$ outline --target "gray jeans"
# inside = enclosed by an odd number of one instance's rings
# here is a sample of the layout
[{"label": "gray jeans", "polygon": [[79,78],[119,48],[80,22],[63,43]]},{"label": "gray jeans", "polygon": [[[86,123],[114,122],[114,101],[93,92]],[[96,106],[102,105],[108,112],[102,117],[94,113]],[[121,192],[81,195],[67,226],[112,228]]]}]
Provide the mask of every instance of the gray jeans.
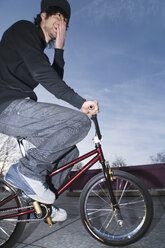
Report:
[{"label": "gray jeans", "polygon": [[[45,182],[45,179],[49,172],[58,167],[78,157],[78,150],[75,145],[83,139],[87,134],[91,126],[91,122],[87,115],[75,110],[54,104],[36,102],[29,99],[18,99],[20,100],[15,100],[0,114],[0,132],[17,138],[22,137],[33,144],[35,147],[28,150],[26,156],[20,159],[19,164],[19,168],[22,174],[31,178]],[[54,187],[57,188],[62,184],[69,171],[69,168],[68,170],[56,175],[53,181]]]}]

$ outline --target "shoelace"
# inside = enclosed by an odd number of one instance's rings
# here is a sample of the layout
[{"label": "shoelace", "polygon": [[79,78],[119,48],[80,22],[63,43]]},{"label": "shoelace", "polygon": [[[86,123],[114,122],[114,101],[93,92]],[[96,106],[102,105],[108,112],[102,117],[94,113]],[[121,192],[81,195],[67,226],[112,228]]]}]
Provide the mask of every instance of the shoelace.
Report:
[{"label": "shoelace", "polygon": [[52,206],[52,212],[53,210],[57,212],[58,210],[59,212],[59,208],[55,206]]},{"label": "shoelace", "polygon": [[46,182],[42,184],[45,189],[47,190],[48,188],[48,186]]}]

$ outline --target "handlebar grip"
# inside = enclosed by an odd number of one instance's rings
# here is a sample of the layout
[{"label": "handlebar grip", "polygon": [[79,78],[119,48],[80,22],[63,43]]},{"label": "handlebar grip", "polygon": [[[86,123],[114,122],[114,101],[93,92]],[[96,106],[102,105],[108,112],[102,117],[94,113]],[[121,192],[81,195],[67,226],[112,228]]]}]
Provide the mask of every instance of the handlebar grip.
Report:
[{"label": "handlebar grip", "polygon": [[102,137],[99,126],[98,122],[97,115],[93,115],[92,118],[91,118],[95,125],[96,133],[100,141],[102,138]]},{"label": "handlebar grip", "polygon": [[89,108],[89,110],[94,110],[95,106],[94,108],[94,105],[90,105]]}]

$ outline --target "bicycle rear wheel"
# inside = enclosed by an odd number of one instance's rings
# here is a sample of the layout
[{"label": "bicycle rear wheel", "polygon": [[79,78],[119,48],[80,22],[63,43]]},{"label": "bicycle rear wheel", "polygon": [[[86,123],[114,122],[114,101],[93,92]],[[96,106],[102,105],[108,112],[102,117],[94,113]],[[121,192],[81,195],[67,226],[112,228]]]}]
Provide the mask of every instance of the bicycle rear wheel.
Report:
[{"label": "bicycle rear wheel", "polygon": [[[14,212],[11,212],[10,209],[19,208],[23,205],[22,204],[19,198],[12,187],[9,186],[4,180],[0,179],[0,247],[7,248],[15,247],[14,246],[15,244],[21,235],[24,229],[26,223],[24,223],[10,222],[6,217],[5,221],[2,216],[6,216],[9,214],[18,213],[19,210],[15,210]],[[20,220],[26,218],[22,216],[18,217],[12,217],[12,219],[17,220],[15,221]]]},{"label": "bicycle rear wheel", "polygon": [[132,243],[136,241],[142,237],[149,227],[151,223],[153,215],[153,206],[151,197],[146,189],[139,179],[132,175],[128,173],[121,171],[114,171],[112,185],[115,197],[120,210],[121,215],[123,219],[122,225],[118,224],[116,219],[111,207],[111,202],[105,179],[103,173],[97,175],[90,180],[86,185],[81,195],[80,200],[80,213],[82,221],[85,227],[90,234],[99,241],[105,244],[109,245],[118,246],[127,245]]}]

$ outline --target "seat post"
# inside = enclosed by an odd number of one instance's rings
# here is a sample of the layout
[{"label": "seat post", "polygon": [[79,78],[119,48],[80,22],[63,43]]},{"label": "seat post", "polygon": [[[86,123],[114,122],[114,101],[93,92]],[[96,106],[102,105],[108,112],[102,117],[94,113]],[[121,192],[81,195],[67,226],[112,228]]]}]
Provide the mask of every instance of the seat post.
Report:
[{"label": "seat post", "polygon": [[18,138],[17,140],[21,153],[24,158],[26,154],[25,148],[23,142],[24,138]]}]

